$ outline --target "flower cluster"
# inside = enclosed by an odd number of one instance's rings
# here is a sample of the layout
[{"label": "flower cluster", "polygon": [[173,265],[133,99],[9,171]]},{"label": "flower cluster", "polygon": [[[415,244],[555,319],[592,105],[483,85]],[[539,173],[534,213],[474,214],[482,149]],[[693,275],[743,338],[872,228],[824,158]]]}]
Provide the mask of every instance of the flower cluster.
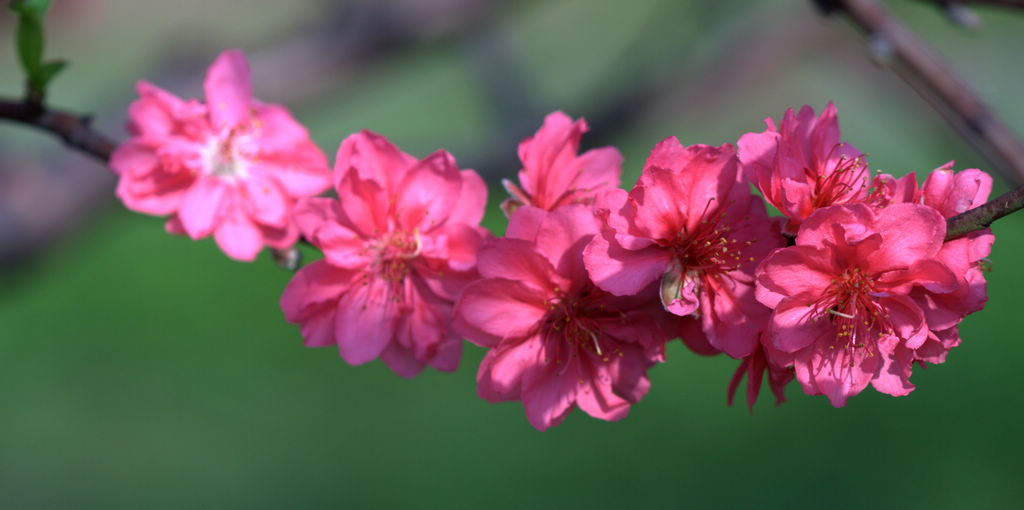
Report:
[{"label": "flower cluster", "polygon": [[[283,250],[303,239],[325,255],[298,271],[281,296],[285,319],[299,325],[307,347],[336,346],[343,360],[356,366],[379,358],[400,377],[415,377],[428,365],[443,372],[457,369],[464,338],[487,350],[477,374],[478,395],[491,402],[521,400],[530,424],[541,430],[560,424],[574,407],[602,420],[619,420],[649,391],[648,369],[665,361],[665,343],[677,338],[698,355],[724,354],[741,361],[728,387],[729,403],[746,375],[748,404],[753,408],[765,374],[778,403],[794,378],[808,394],[823,394],[838,408],[869,385],[896,397],[910,392],[913,364],[940,363],[960,340],[957,328],[965,316],[981,309],[987,299],[983,269],[994,238],[988,228],[948,240],[945,221],[986,201],[992,178],[977,169],[953,173],[951,162],[930,173],[920,189],[915,176],[872,175],[864,155],[840,139],[836,109],[831,103],[819,116],[809,107],[787,111],[778,126],[769,118],[764,132],[744,134],[735,144],[686,146],[672,136],[655,145],[631,190],[619,189],[622,157],[614,147],[579,151],[586,124],[559,111],[548,115],[539,131],[519,144],[519,182],[502,181],[511,196],[501,204],[509,220],[506,234],[496,238],[479,226],[486,204],[487,185],[474,171],[461,169],[443,149],[421,159],[406,154],[382,136],[365,130],[342,140],[332,173],[305,131],[283,108],[252,100],[246,59],[236,50],[223,53],[210,68],[205,84],[207,103],[183,101],[147,83],[139,83],[140,98],[130,108],[132,138],[116,150],[110,164],[120,176],[117,194],[131,210],[168,216],[167,230],[197,239],[211,235],[231,258],[251,261],[264,246]],[[316,197],[333,184],[337,198]],[[770,217],[765,201],[783,215]]]}]

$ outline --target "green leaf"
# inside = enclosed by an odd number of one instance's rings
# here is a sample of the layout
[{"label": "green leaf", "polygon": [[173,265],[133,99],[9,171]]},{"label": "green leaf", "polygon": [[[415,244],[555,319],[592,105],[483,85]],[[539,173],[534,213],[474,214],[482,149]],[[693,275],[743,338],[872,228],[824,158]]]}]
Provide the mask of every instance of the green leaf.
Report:
[{"label": "green leaf", "polygon": [[52,0],[12,0],[9,7],[14,11],[22,15],[35,15],[41,20],[50,6]]},{"label": "green leaf", "polygon": [[65,67],[66,63],[61,61],[55,61],[43,64],[44,35],[42,23],[46,13],[50,6],[52,0],[12,0],[9,7],[20,16],[16,33],[16,44],[19,59],[28,79],[29,92],[41,95],[45,92],[46,85]]},{"label": "green leaf", "polygon": [[61,71],[67,66],[67,62],[63,60],[54,60],[44,64],[39,68],[38,73],[33,77],[38,81],[36,89],[45,90],[51,80]]},{"label": "green leaf", "polygon": [[30,77],[37,72],[41,64],[43,48],[43,38],[42,25],[39,18],[34,15],[28,14],[21,14],[16,34],[18,54],[23,68]]}]

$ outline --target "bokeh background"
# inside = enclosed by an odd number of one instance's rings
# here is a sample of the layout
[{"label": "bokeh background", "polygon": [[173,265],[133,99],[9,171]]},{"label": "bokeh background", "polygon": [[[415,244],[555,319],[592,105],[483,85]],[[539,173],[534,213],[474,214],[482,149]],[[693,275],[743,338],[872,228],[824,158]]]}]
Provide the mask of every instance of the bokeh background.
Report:
[{"label": "bokeh background", "polygon": [[[1024,345],[1018,320],[1024,279],[1024,214],[998,221],[987,307],[961,325],[962,342],[943,365],[914,370],[912,395],[898,399],[867,390],[841,410],[791,384],[780,408],[765,394],[751,415],[743,404],[726,407],[726,386],[738,362],[724,357],[700,358],[673,342],[667,363],[651,370],[652,390],[621,423],[600,422],[576,411],[560,426],[541,434],[529,426],[519,403],[491,405],[475,396],[475,372],[483,351],[467,344],[460,371],[401,380],[379,362],[350,367],[331,349],[305,349],[297,327],[284,322],[277,300],[289,277],[265,254],[249,265],[228,260],[209,239],[198,243],[164,234],[161,220],[128,212],[113,197],[114,181],[104,166],[20,125],[0,124],[0,508],[142,508],[471,507],[1008,508],[1020,506],[1024,479]],[[222,48],[243,47],[252,62],[256,98],[289,105],[331,159],[343,136],[365,127],[385,134],[405,150],[421,157],[442,146],[487,177],[494,206],[505,196],[497,183],[517,170],[516,145],[553,109],[588,118],[593,129],[583,146],[617,145],[625,155],[624,185],[632,185],[652,145],[671,134],[688,143],[729,143],[792,106],[838,104],[843,138],[867,153],[873,167],[897,174],[926,172],[954,158],[958,169],[987,166],[928,105],[890,72],[871,65],[862,37],[843,20],[820,18],[807,0],[482,2],[397,0],[352,2],[57,0],[47,23],[47,55],[72,62],[51,88],[51,104],[95,114],[97,127],[120,140],[135,80],[144,78],[185,97],[199,97],[204,69]],[[925,1],[891,0],[887,5],[941,51],[1018,133],[1024,133],[1023,13],[978,7],[982,29],[965,33]],[[0,12],[0,94],[20,96],[22,79],[11,47],[14,15]],[[486,226],[501,234],[505,218],[492,206]]]}]

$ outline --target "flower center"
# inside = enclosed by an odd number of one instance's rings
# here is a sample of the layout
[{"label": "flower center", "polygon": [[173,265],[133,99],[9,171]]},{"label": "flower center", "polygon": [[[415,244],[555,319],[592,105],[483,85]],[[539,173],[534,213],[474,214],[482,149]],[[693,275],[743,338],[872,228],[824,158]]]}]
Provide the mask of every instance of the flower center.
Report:
[{"label": "flower center", "polygon": [[601,302],[608,294],[589,283],[582,291],[574,295],[567,295],[559,289],[555,289],[555,296],[547,301],[548,311],[541,323],[543,341],[548,358],[544,361],[561,365],[583,353],[589,353],[607,363],[615,355],[622,356],[621,349],[604,334],[601,322],[625,320],[625,314],[616,310],[610,310]]},{"label": "flower center", "polygon": [[410,261],[420,255],[422,247],[422,240],[417,229],[411,233],[403,231],[393,232],[372,242],[369,246],[369,251],[373,253],[373,262],[371,266],[375,269],[378,276],[395,285],[402,283],[410,271]]},{"label": "flower center", "polygon": [[750,257],[743,257],[742,250],[758,240],[754,239],[741,243],[730,233],[731,227],[725,221],[725,207],[709,215],[707,212],[714,199],[707,202],[701,221],[693,231],[687,231],[685,225],[682,231],[678,232],[674,241],[676,257],[688,278],[699,272],[715,275],[721,272],[729,272],[737,269]]},{"label": "flower center", "polygon": [[838,278],[831,280],[831,284],[822,297],[813,307],[811,320],[829,320],[837,329],[835,343],[828,348],[834,349],[838,346],[851,354],[860,353],[872,357],[877,350],[877,339],[893,332],[888,313],[874,300],[874,279],[857,267],[845,270]]},{"label": "flower center", "polygon": [[244,179],[248,174],[248,166],[255,157],[248,148],[249,144],[249,133],[242,132],[237,128],[232,128],[224,131],[220,136],[213,137],[203,153],[204,167],[210,175],[225,179]]},{"label": "flower center", "polygon": [[[861,155],[851,158],[842,154],[832,170],[823,175],[806,168],[805,173],[815,182],[815,188],[811,200],[812,206],[816,209],[844,202],[849,198],[854,198],[859,191],[867,187],[867,168]],[[842,145],[838,144],[833,147],[833,152]]]}]

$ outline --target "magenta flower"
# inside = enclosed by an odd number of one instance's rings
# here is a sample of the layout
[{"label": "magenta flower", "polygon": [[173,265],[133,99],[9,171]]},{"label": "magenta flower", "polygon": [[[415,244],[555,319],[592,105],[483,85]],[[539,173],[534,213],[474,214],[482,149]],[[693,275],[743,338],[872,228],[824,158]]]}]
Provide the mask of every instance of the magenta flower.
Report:
[{"label": "magenta flower", "polygon": [[300,200],[295,211],[297,226],[309,241],[324,252],[325,258],[302,268],[289,283],[280,301],[287,321],[300,324],[307,347],[337,345],[341,358],[355,366],[380,357],[393,371],[404,377],[415,377],[427,364],[443,372],[456,370],[461,353],[461,338],[451,329],[452,307],[460,291],[475,277],[476,253],[488,234],[479,226],[486,200],[486,185],[473,170],[459,170],[451,155],[441,150],[420,161],[401,151],[382,136],[364,130],[345,139],[339,148],[335,169],[335,186],[339,200],[315,197]]},{"label": "magenta flower", "polygon": [[582,134],[589,130],[583,118],[574,121],[560,110],[546,116],[543,126],[533,136],[527,138],[519,144],[519,157],[523,166],[519,173],[520,187],[505,178],[501,181],[511,196],[500,205],[508,216],[520,205],[530,205],[549,211],[562,205],[577,203],[592,203],[595,194],[601,190],[614,188],[619,185],[622,157],[618,150],[613,147],[602,147],[577,155]]},{"label": "magenta flower", "polygon": [[467,339],[488,349],[477,376],[479,396],[491,402],[522,400],[529,422],[540,431],[559,424],[576,405],[592,417],[615,421],[626,416],[632,403],[639,401],[648,391],[647,369],[662,359],[666,338],[660,322],[664,316],[658,305],[655,285],[632,297],[617,297],[596,287],[588,278],[581,251],[599,229],[589,206],[567,205],[549,213],[526,205],[511,215],[507,237],[491,240],[478,254],[481,279],[467,286],[456,306],[456,324]]},{"label": "magenta flower", "polygon": [[806,394],[826,394],[834,406],[841,407],[870,383],[879,391],[898,397],[914,389],[909,379],[916,351],[936,332],[931,332],[926,309],[913,293],[920,288],[936,294],[949,293],[958,288],[956,275],[939,257],[945,234],[945,220],[934,208],[916,204],[897,204],[877,210],[861,204],[821,208],[803,222],[794,246],[774,251],[757,269],[757,299],[774,310],[769,327],[771,345],[780,352],[773,361],[780,366],[792,364]]},{"label": "magenta flower", "polygon": [[790,219],[786,227],[787,233],[794,234],[802,221],[817,209],[831,205],[861,202],[866,198],[870,172],[862,154],[855,148],[841,141],[835,105],[830,102],[818,118],[811,107],[805,105],[797,115],[792,109],[787,110],[777,129],[771,118],[766,119],[767,129],[762,133],[746,133],[738,141],[738,154],[746,176],[762,193],[765,199]]},{"label": "magenta flower", "polygon": [[[701,325],[689,331],[706,335],[706,343],[739,359],[750,354],[769,313],[754,297],[753,272],[758,262],[773,249],[784,244],[777,223],[768,218],[762,201],[751,194],[748,185],[738,179],[737,161],[731,146],[712,147],[701,145],[684,147],[673,137],[658,143],[649,158],[633,191],[613,190],[600,195],[594,207],[607,226],[586,248],[584,256],[589,273],[599,287],[614,294],[626,296],[638,293],[654,281],[661,280],[661,301],[668,311],[680,316],[690,316]],[[698,339],[683,338],[690,345],[704,343]]]},{"label": "magenta flower", "polygon": [[324,155],[310,140],[305,129],[281,106],[261,103],[252,98],[248,63],[240,50],[228,50],[221,54],[209,68],[204,85],[207,104],[181,100],[149,83],[141,82],[136,86],[141,97],[129,108],[131,138],[116,149],[110,160],[111,167],[120,177],[116,193],[129,209],[147,214],[170,215],[166,225],[168,231],[198,239],[213,235],[217,244],[228,256],[238,260],[253,260],[264,245],[281,250],[291,246],[298,240],[298,232],[291,218],[291,210],[297,198],[318,194],[329,187],[330,176]]}]

